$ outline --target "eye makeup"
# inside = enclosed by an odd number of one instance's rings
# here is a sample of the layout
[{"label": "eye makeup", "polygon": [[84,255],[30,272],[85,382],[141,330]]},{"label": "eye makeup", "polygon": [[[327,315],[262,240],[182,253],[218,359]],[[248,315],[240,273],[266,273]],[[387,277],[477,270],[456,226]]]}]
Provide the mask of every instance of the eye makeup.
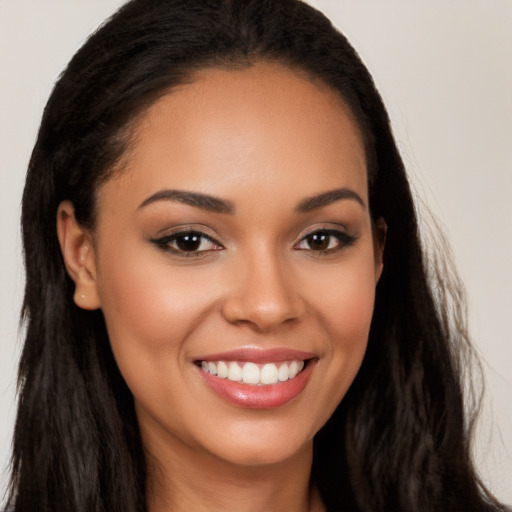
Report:
[{"label": "eye makeup", "polygon": [[170,252],[178,256],[185,257],[195,256],[196,257],[208,252],[222,250],[225,248],[213,238],[201,231],[189,229],[185,229],[157,238],[153,238],[149,240],[162,250]]},{"label": "eye makeup", "polygon": [[357,236],[349,234],[343,231],[334,229],[327,229],[318,229],[309,233],[300,240],[293,248],[297,250],[309,250],[318,255],[337,252],[354,245],[357,239]]},{"label": "eye makeup", "polygon": [[[151,238],[150,241],[160,249],[181,257],[193,257],[203,256],[207,253],[224,250],[224,246],[211,236],[197,229],[181,229],[181,230],[156,238]],[[300,239],[298,243],[293,246],[294,250],[311,252],[318,256],[336,253],[354,245],[358,238],[356,235],[352,235],[338,229],[326,228],[319,228],[308,233]]]}]

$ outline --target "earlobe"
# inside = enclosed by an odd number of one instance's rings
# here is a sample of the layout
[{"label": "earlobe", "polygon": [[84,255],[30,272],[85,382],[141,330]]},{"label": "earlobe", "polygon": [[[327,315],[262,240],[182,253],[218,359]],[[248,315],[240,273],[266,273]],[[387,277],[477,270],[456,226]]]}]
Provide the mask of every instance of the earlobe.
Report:
[{"label": "earlobe", "polygon": [[75,284],[74,300],[76,305],[82,309],[91,310],[99,309],[101,305],[97,287],[95,254],[90,233],[76,221],[74,206],[70,201],[63,201],[59,206],[57,213],[57,233],[63,258],[67,272]]},{"label": "earlobe", "polygon": [[376,280],[376,284],[381,277],[384,266],[383,261],[383,256],[385,247],[387,231],[387,225],[384,218],[380,217],[376,222],[374,226],[374,236],[375,258]]}]

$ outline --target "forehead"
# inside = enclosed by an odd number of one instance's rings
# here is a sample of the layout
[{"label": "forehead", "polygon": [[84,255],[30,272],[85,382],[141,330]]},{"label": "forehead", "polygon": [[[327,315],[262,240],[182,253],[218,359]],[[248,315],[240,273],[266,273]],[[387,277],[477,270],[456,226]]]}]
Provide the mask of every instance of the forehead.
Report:
[{"label": "forehead", "polygon": [[190,82],[177,87],[154,103],[143,115],[137,124],[123,171],[111,183],[122,180],[133,183],[139,196],[149,195],[159,188],[182,188],[227,197],[243,186],[257,189],[293,186],[297,193],[306,196],[337,186],[346,186],[346,180],[366,198],[366,162],[362,137],[352,115],[339,94],[321,82],[312,80],[304,74],[274,63],[258,63],[243,69],[206,69],[195,74]]}]

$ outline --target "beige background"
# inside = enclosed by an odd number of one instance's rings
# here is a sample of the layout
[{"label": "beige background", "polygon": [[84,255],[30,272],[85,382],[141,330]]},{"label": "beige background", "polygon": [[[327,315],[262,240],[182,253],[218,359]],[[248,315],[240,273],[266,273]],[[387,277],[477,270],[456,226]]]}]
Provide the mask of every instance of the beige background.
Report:
[{"label": "beige background", "polygon": [[[512,190],[512,0],[432,0],[311,0],[344,31],[369,67],[389,109],[395,134],[414,183],[416,194],[438,217],[451,243],[459,270],[465,282],[469,296],[470,326],[486,370],[487,394],[475,450],[477,464],[485,480],[501,499],[512,504],[512,339],[507,321],[512,317],[512,218],[510,203]],[[17,323],[23,288],[23,272],[18,228],[19,206],[25,170],[44,104],[56,77],[90,31],[122,2],[117,0],[0,0],[0,303],[0,470],[7,466],[14,415],[15,369],[19,347]],[[7,480],[6,471],[0,473],[0,490]]]}]

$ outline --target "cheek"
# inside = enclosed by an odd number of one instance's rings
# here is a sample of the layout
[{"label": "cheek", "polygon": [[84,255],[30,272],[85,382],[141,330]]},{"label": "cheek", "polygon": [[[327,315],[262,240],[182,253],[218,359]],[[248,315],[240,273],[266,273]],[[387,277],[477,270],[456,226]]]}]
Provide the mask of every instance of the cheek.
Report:
[{"label": "cheek", "polygon": [[325,292],[317,295],[317,301],[318,323],[328,341],[326,359],[329,363],[325,370],[327,379],[331,388],[331,408],[336,407],[350,386],[359,369],[366,350],[369,332],[374,306],[376,277],[373,259],[371,257],[355,260],[349,265],[341,266],[335,278],[325,279]]},{"label": "cheek", "polygon": [[346,265],[341,265],[335,273],[325,275],[324,279],[323,294],[318,290],[316,298],[319,311],[323,312],[323,321],[328,329],[332,330],[335,341],[341,345],[346,343],[350,345],[363,339],[366,341],[373,312],[375,296],[376,276],[375,266],[372,258],[368,254],[360,258],[355,258]]},{"label": "cheek", "polygon": [[143,242],[139,243],[133,242],[124,248],[120,240],[117,251],[105,251],[99,255],[98,272],[98,285],[102,308],[108,321],[110,316],[115,323],[112,327],[124,328],[131,326],[136,334],[150,338],[147,334],[154,331],[158,332],[159,328],[176,320],[194,312],[194,307],[201,298],[201,291],[186,273],[171,267],[163,254],[159,254],[156,249]]},{"label": "cheek", "polygon": [[115,255],[109,252],[101,255],[98,267],[98,285],[102,308],[114,354],[121,369],[130,367],[144,361],[162,365],[169,353],[178,354],[178,360],[183,358],[186,346],[183,342],[198,322],[212,300],[206,293],[202,285],[204,278],[199,274],[195,277],[179,269],[171,269],[164,256],[155,255],[153,248],[137,247],[133,250],[117,251]]},{"label": "cheek", "polygon": [[[167,424],[164,419],[169,410],[180,410],[185,418],[195,415],[184,393],[174,393],[176,389],[184,391],[186,378],[190,376],[190,364],[188,356],[193,348],[193,332],[214,300],[212,287],[204,287],[205,276],[202,269],[193,277],[184,270],[169,267],[168,261],[150,249],[143,248],[131,251],[119,251],[116,255],[106,254],[100,261],[98,273],[102,306],[112,350],[120,372],[135,398],[139,413],[153,419],[148,424]],[[172,429],[180,429],[181,419],[174,419]]]}]

